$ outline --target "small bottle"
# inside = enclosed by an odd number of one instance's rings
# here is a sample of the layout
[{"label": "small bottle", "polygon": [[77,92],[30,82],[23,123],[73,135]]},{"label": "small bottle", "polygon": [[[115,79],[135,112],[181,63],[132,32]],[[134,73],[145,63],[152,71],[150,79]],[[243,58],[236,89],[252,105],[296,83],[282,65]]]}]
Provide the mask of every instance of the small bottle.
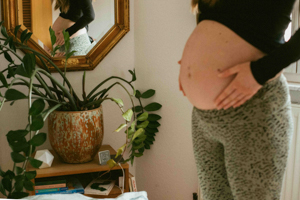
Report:
[{"label": "small bottle", "polygon": [[193,193],[193,200],[198,200],[198,196],[197,193]]}]

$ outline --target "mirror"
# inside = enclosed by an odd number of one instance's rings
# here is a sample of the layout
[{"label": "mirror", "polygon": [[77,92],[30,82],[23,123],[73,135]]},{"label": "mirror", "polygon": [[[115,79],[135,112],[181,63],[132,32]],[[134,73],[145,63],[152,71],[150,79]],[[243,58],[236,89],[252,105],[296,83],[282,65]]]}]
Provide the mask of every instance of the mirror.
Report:
[{"label": "mirror", "polygon": [[[70,42],[77,42],[84,37],[85,45],[77,49],[76,56],[72,56],[68,61],[67,66],[67,71],[88,70],[94,69],[98,64],[120,40],[129,30],[129,0],[90,0],[95,14],[94,20],[88,24],[88,28],[83,28],[70,37]],[[51,0],[2,0],[2,15],[9,34],[14,34],[14,26],[21,24],[20,34],[25,29],[30,30],[33,34],[31,38],[28,42],[28,46],[50,58],[59,68],[63,69],[65,65],[65,59],[61,53],[52,58],[48,52],[51,47],[51,43],[49,31],[50,26],[55,30],[60,13],[60,9],[54,10],[55,0],[52,4]],[[54,70],[49,63],[47,63],[50,69]],[[37,63],[41,65],[40,61]]]}]

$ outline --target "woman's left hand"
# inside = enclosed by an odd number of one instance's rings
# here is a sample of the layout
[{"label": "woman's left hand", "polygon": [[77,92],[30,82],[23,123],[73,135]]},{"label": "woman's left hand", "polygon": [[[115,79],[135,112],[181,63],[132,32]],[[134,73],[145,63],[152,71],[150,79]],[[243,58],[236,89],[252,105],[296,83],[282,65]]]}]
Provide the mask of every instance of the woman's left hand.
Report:
[{"label": "woman's left hand", "polygon": [[256,94],[258,90],[262,87],[255,79],[252,74],[250,66],[250,62],[246,62],[248,63],[243,63],[230,68],[219,73],[218,76],[222,78],[230,76],[236,74],[236,76],[220,95],[216,98],[215,102],[215,106],[216,104],[218,110],[223,108],[224,109],[230,108],[232,105],[234,108],[243,104],[255,94]]}]

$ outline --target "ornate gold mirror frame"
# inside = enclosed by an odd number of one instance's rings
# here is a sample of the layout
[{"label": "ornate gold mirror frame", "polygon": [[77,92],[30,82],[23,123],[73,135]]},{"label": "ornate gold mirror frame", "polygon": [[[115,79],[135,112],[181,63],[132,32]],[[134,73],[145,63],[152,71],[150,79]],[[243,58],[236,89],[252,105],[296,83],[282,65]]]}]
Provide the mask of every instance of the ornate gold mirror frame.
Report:
[{"label": "ornate gold mirror frame", "polygon": [[[82,56],[73,56],[68,59],[67,67],[67,71],[92,70],[97,66],[100,62],[110,51],[122,38],[130,30],[129,23],[129,0],[112,0],[115,1],[115,23],[112,27],[92,49],[86,55]],[[14,35],[14,29],[18,22],[18,4],[18,0],[2,0],[2,19],[9,35]],[[65,63],[65,57],[56,58],[58,57],[51,57],[37,42],[38,40],[33,35],[27,43],[29,47],[43,54],[52,60],[59,68],[64,69]],[[19,31],[20,33],[27,28],[23,25],[22,25]],[[54,71],[54,68],[48,63],[50,70]],[[41,61],[37,59],[37,62],[41,67],[42,65]]]}]

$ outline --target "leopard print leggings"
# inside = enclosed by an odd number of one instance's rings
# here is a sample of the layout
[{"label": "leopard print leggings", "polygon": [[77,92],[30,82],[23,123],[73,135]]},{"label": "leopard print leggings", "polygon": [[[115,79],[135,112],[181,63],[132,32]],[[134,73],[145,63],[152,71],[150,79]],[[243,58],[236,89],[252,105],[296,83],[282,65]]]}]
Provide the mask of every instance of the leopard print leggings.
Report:
[{"label": "leopard print leggings", "polygon": [[194,153],[203,200],[279,200],[286,163],[293,131],[293,125],[290,98],[287,81],[283,74],[277,78],[265,84],[253,97],[237,108],[205,110],[194,108],[192,116],[192,133]]}]

